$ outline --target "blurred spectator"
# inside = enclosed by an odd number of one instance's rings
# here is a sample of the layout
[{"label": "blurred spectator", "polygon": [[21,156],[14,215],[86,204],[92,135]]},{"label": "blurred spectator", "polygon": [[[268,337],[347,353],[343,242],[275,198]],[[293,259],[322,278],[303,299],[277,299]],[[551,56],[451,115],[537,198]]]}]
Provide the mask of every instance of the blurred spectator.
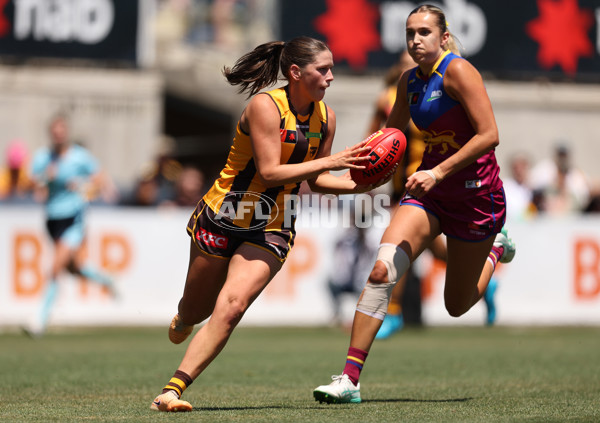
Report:
[{"label": "blurred spectator", "polygon": [[236,17],[235,8],[238,3],[244,3],[237,0],[213,0],[211,10],[211,18],[213,26],[214,36],[214,42],[216,46],[226,49],[237,48],[239,47],[243,38],[243,33],[238,25],[236,25]]},{"label": "blurred spectator", "polygon": [[19,139],[15,139],[8,144],[6,151],[6,167],[0,170],[0,201],[15,203],[22,203],[33,202],[32,191],[32,183],[28,176],[27,166],[28,158],[28,149],[25,143]]},{"label": "blurred spectator", "polygon": [[584,209],[584,212],[589,213],[600,213],[600,180],[594,179],[590,184],[590,199],[588,203]]},{"label": "blurred spectator", "polygon": [[196,167],[189,165],[183,166],[179,161],[162,154],[156,161],[152,163],[137,181],[131,193],[121,204],[127,206],[155,207],[160,206],[195,207],[205,192],[205,174]]},{"label": "blurred spectator", "polygon": [[228,52],[248,49],[251,45],[263,43],[273,38],[271,24],[276,13],[273,9],[271,1],[262,0],[160,0],[158,4],[158,11],[155,24],[156,34],[160,51],[171,48],[173,43],[187,42],[193,44],[212,44],[212,46]]},{"label": "blurred spectator", "polygon": [[204,194],[204,175],[198,168],[191,166],[183,166],[175,183],[174,196],[172,199],[166,199],[159,204],[162,206],[168,206],[170,205],[180,207],[195,207]]},{"label": "blurred spectator", "polygon": [[132,193],[127,197],[124,200],[121,204],[127,206],[140,206],[144,207],[149,206],[155,206],[159,203],[157,202],[158,194],[158,187],[156,182],[154,179],[142,177],[135,184]]},{"label": "blurred spectator", "polygon": [[553,158],[542,161],[533,168],[531,174],[531,185],[536,194],[542,196],[542,201],[539,201],[540,211],[552,215],[564,215],[576,212],[582,212],[589,202],[590,198],[590,189],[586,178],[582,171],[573,166],[570,147],[562,140],[556,145]]},{"label": "blurred spectator", "polygon": [[526,219],[536,214],[537,210],[536,206],[533,202],[533,191],[530,184],[529,176],[531,165],[529,157],[524,153],[515,153],[510,160],[510,176],[503,178],[504,185],[507,201],[507,215],[509,219],[521,220]]},{"label": "blurred spectator", "polygon": [[155,31],[157,39],[160,43],[166,43],[182,41],[187,30],[187,18],[190,6],[190,0],[160,0],[155,25]]},{"label": "blurred spectator", "polygon": [[600,189],[595,189],[594,191],[593,189],[590,198],[590,200],[584,210],[584,212],[589,213],[600,213]]},{"label": "blurred spectator", "polygon": [[161,148],[156,158],[145,166],[145,168],[136,182],[130,194],[123,199],[122,205],[131,206],[156,206],[169,201],[173,201],[176,195],[176,183],[182,171],[182,166],[180,162],[172,157],[174,146],[174,140],[168,137],[163,137]]}]

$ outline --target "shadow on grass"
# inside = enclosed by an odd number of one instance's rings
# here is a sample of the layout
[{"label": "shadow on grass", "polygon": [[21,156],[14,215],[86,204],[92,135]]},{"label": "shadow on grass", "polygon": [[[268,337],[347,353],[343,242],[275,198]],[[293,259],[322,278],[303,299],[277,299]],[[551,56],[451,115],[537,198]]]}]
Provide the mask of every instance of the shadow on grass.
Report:
[{"label": "shadow on grass", "polygon": [[308,409],[312,408],[317,409],[320,407],[291,406],[269,405],[265,405],[263,406],[256,406],[234,407],[193,407],[192,411],[198,412],[199,411],[209,412],[212,411],[234,411],[257,410],[268,410],[299,409]]},{"label": "shadow on grass", "polygon": [[362,400],[363,403],[367,403],[371,402],[375,403],[382,402],[380,403],[393,402],[400,402],[431,403],[444,403],[461,402],[465,402],[475,399],[471,397],[463,398],[439,399],[417,399],[405,398],[383,399],[372,399]]},{"label": "shadow on grass", "polygon": [[[307,407],[305,406],[292,406],[271,405],[257,406],[235,407],[194,407],[192,411],[237,411],[252,410],[301,409],[322,409],[323,406],[328,406],[330,405],[336,407],[348,404],[318,404],[320,405]],[[440,403],[465,402],[475,399],[471,397],[465,398],[435,399],[418,399],[404,398],[382,399],[376,399],[362,400],[362,403],[408,403],[412,402],[419,403]]]}]

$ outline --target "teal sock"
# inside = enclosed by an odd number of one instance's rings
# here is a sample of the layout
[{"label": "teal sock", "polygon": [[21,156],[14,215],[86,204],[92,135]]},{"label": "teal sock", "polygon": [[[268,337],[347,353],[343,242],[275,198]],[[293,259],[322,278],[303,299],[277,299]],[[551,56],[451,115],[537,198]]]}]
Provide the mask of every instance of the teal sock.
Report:
[{"label": "teal sock", "polygon": [[100,272],[91,266],[87,265],[81,269],[81,275],[88,279],[93,281],[101,285],[108,287],[112,289],[113,285],[112,279],[106,275]]},{"label": "teal sock", "polygon": [[51,312],[53,306],[55,302],[58,291],[58,284],[55,280],[51,280],[48,285],[45,292],[40,313],[40,318],[39,322],[42,330],[46,328]]}]

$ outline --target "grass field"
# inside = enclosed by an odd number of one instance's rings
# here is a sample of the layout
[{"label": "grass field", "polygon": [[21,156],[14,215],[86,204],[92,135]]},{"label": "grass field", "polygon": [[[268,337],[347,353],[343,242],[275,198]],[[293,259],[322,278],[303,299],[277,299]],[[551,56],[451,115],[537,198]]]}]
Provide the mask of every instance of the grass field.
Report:
[{"label": "grass field", "polygon": [[326,405],[313,401],[312,388],[328,382],[330,375],[341,372],[349,338],[348,333],[332,328],[252,328],[240,327],[234,334],[225,350],[183,396],[196,407],[191,413],[168,414],[149,411],[150,402],[174,373],[186,346],[174,346],[168,342],[165,328],[56,329],[41,339],[33,340],[16,333],[0,333],[0,422],[66,422],[70,421],[133,422],[283,422],[600,422],[600,328],[494,328],[455,327],[408,329],[388,341],[377,341],[369,357],[361,379],[363,403],[358,405]]}]

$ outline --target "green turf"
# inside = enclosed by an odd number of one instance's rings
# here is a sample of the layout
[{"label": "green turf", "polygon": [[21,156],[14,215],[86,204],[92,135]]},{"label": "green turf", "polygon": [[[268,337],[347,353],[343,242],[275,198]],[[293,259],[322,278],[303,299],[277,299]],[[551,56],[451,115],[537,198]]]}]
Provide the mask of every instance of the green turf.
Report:
[{"label": "green turf", "polygon": [[325,405],[313,401],[312,389],[341,371],[349,339],[348,334],[338,329],[270,328],[242,328],[236,331],[223,353],[186,392],[184,398],[195,406],[191,413],[168,414],[149,411],[152,399],[173,374],[186,347],[168,343],[165,328],[129,328],[52,330],[43,339],[33,340],[16,333],[0,333],[0,422],[65,422],[72,421],[163,422],[168,421],[221,422],[600,422],[600,328],[476,328],[456,327],[409,329],[386,341],[376,341],[361,379],[363,403],[358,405]]}]

